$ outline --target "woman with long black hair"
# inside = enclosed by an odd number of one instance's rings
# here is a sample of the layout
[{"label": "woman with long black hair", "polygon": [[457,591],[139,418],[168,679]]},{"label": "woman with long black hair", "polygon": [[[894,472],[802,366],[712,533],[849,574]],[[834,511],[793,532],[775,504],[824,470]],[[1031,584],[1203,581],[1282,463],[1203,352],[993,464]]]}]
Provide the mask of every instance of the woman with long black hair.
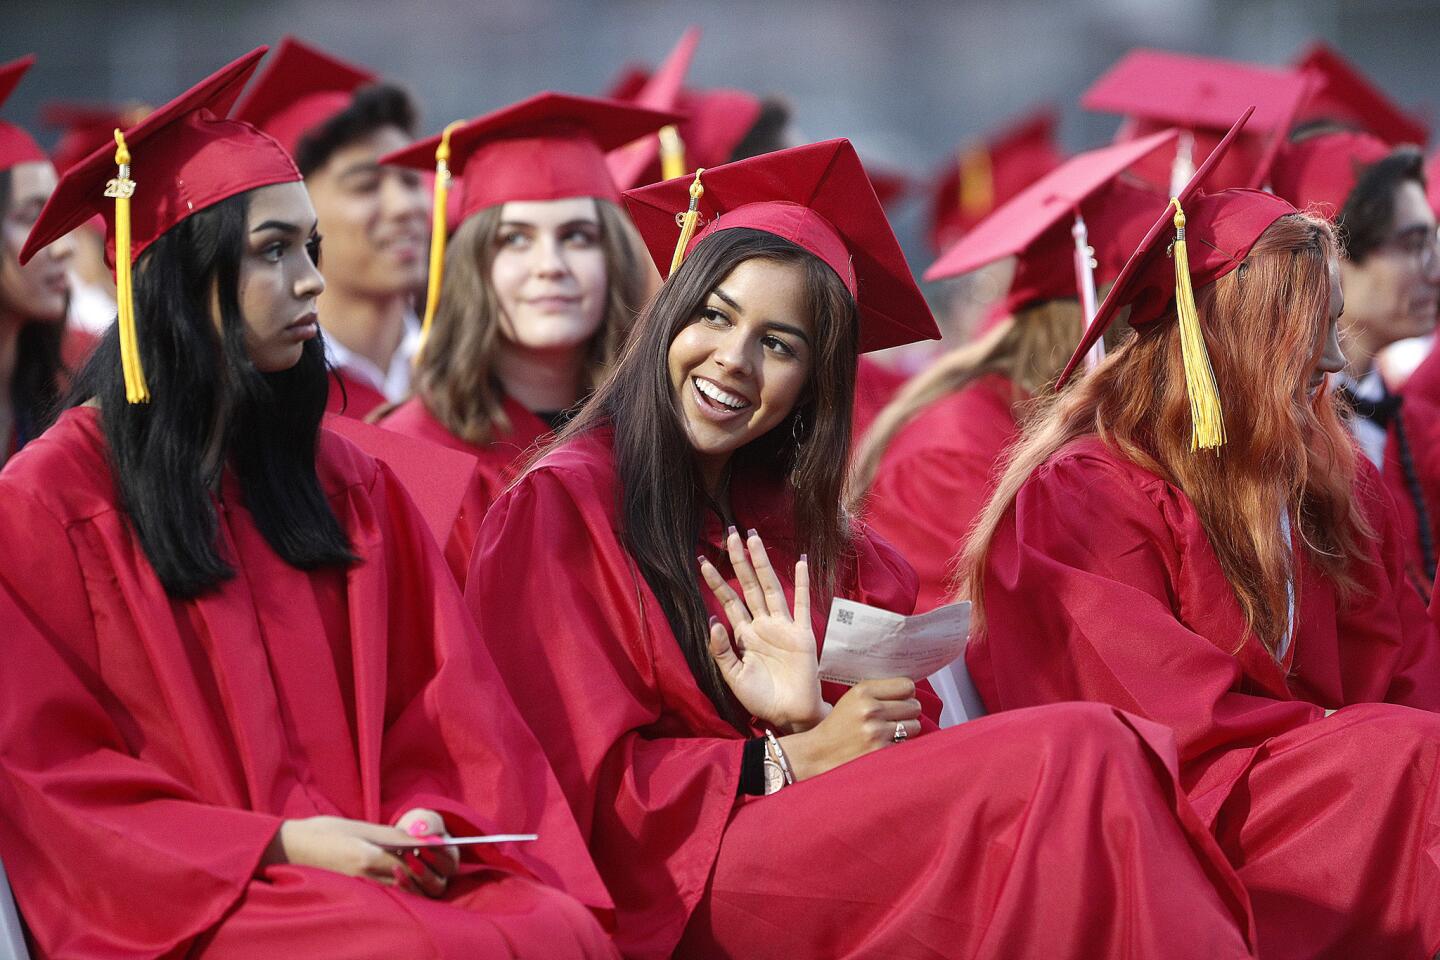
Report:
[{"label": "woman with long black hair", "polygon": [[830,598],[840,596],[908,614],[915,601],[915,575],[890,547],[841,510],[857,353],[937,334],[852,146],[841,139],[753,158],[627,194],[627,203],[658,264],[679,263],[638,324],[616,370],[552,448],[495,502],[481,530],[466,590],[486,643],[551,761],[617,906],[617,943],[627,956],[859,957],[917,955],[942,957],[1247,956],[1248,910],[1223,859],[1177,796],[1168,743],[1115,711],[1078,706],[984,720],[936,733],[934,694],[903,676],[870,679],[850,689],[819,681],[817,657]]},{"label": "woman with long black hair", "polygon": [[[57,182],[53,164],[25,130],[0,120],[0,466],[45,428],[59,399],[65,372],[62,350],[69,299],[67,268],[72,249],[68,239],[60,237],[22,267],[18,258],[25,239]],[[28,57],[0,66],[0,105],[8,97],[35,59]]]},{"label": "woman with long black hair", "polygon": [[[541,754],[480,649],[451,577],[415,509],[387,469],[320,425],[328,389],[314,301],[322,290],[314,212],[290,156],[271,138],[224,116],[264,49],[223,69],[68,171],[33,229],[22,259],[100,212],[115,246],[120,317],[72,388],[69,410],[0,477],[0,542],[23,545],[23,561],[0,566],[0,631],[11,668],[0,672],[0,851],[30,931],[42,955],[137,956],[614,956],[613,948],[589,910],[610,906]],[[462,855],[445,842],[456,834],[536,832],[538,842],[500,844]]]}]

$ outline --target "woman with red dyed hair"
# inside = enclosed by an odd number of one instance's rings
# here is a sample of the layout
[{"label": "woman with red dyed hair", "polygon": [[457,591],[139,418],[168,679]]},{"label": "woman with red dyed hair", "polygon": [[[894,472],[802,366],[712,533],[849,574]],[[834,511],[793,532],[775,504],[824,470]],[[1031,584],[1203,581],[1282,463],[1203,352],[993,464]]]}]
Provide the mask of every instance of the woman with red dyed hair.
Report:
[{"label": "woman with red dyed hair", "polygon": [[1030,424],[979,523],[965,559],[979,622],[966,656],[972,675],[992,711],[1066,700],[1098,700],[1171,726],[1180,746],[1182,784],[1238,870],[1254,904],[1262,957],[1431,957],[1440,945],[1440,795],[1431,788],[1440,772],[1440,664],[1433,630],[1404,571],[1404,546],[1375,468],[1355,453],[1325,380],[1344,366],[1335,330],[1343,306],[1332,228],[1271,195],[1243,189],[1199,195],[1212,156],[1129,262],[1070,365],[1125,304],[1137,333]]}]

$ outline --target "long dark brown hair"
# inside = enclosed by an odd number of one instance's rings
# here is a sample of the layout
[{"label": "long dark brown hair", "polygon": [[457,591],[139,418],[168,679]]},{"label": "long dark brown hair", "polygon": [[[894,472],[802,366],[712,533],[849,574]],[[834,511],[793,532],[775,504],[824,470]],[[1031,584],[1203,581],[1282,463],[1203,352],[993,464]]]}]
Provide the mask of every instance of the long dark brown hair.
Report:
[{"label": "long dark brown hair", "polygon": [[613,428],[622,541],[660,603],[697,682],[722,716],[743,730],[746,718],[727,690],[707,647],[708,619],[694,561],[704,508],[721,511],[707,496],[670,377],[668,357],[672,341],[693,321],[715,287],[745,260],[760,259],[797,265],[804,270],[808,313],[813,319],[816,340],[809,380],[793,411],[772,430],[738,450],[731,459],[731,476],[746,477],[769,473],[785,484],[793,500],[794,538],[805,546],[820,594],[829,594],[850,543],[850,527],[842,506],[858,350],[858,320],[855,302],[833,270],[803,248],[765,231],[738,228],[719,231],[704,239],[663,286],[642,315],[612,375],[562,435],[559,442],[605,427]]},{"label": "long dark brown hair", "polygon": [[[502,342],[501,309],[491,279],[504,203],[476,212],[459,227],[447,247],[440,300],[432,331],[416,367],[414,391],[432,415],[454,435],[471,444],[484,445],[512,427],[503,409],[504,394],[496,378],[496,358]],[[638,259],[638,247],[627,234],[628,221],[612,202],[595,199],[605,261],[607,290],[602,322],[587,351],[584,388],[593,388],[603,379],[625,339],[644,294],[645,276]],[[375,414],[377,420],[389,412],[389,407]]]},{"label": "long dark brown hair", "polygon": [[1195,294],[1210,359],[1226,406],[1227,440],[1217,456],[1192,452],[1190,414],[1177,324],[1171,316],[1147,325],[1074,386],[1062,391],[1028,428],[968,543],[962,568],[981,623],[985,563],[995,532],[1012,510],[1018,492],[1031,475],[1073,439],[1092,434],[1131,461],[1180,488],[1194,506],[1250,630],[1273,652],[1278,650],[1289,625],[1287,585],[1293,575],[1291,545],[1281,532],[1277,510],[1289,510],[1310,561],[1346,595],[1356,587],[1348,568],[1371,530],[1353,497],[1355,450],[1328,390],[1311,397],[1309,379],[1323,351],[1330,310],[1329,263],[1337,253],[1330,224],[1302,213],[1281,217],[1263,233],[1241,266]]}]

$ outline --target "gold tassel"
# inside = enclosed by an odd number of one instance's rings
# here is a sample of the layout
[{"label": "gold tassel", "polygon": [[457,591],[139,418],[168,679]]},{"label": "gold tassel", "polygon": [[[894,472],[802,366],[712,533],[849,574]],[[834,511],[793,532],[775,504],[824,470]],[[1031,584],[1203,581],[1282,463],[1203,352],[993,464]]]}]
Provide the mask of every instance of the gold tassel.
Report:
[{"label": "gold tassel", "polygon": [[970,217],[980,217],[988,214],[994,205],[994,180],[990,154],[982,145],[962,152],[959,159],[960,186],[959,203],[962,212]]},{"label": "gold tassel", "polygon": [[444,128],[436,153],[436,169],[433,195],[432,234],[430,248],[426,304],[421,333],[414,360],[418,364],[429,337],[438,306],[443,277],[444,258],[447,239],[447,213],[448,193],[451,177],[448,164],[451,155],[450,138],[455,129],[462,125],[465,121],[455,121]]},{"label": "gold tassel", "polygon": [[704,192],[701,176],[705,169],[701,168],[696,171],[694,179],[689,188],[690,201],[687,210],[682,214],[677,216],[677,221],[681,231],[667,276],[673,276],[685,259],[686,250],[696,231],[699,219],[698,203]]},{"label": "gold tassel", "polygon": [[1217,384],[1205,344],[1192,289],[1186,239],[1186,217],[1177,198],[1172,198],[1176,236],[1172,249],[1176,280],[1176,311],[1180,329],[1182,358],[1193,423],[1192,450],[1218,449],[1225,441],[1224,419]]},{"label": "gold tassel", "polygon": [[676,126],[672,124],[662,127],[658,132],[662,179],[667,180],[684,176],[686,171],[684,144]]},{"label": "gold tassel", "polygon": [[135,321],[132,274],[132,237],[130,204],[137,184],[130,178],[131,156],[121,130],[115,129],[117,177],[108,181],[103,196],[115,200],[115,238],[117,310],[122,368],[126,389],[127,403],[149,403],[150,394],[142,366]]}]

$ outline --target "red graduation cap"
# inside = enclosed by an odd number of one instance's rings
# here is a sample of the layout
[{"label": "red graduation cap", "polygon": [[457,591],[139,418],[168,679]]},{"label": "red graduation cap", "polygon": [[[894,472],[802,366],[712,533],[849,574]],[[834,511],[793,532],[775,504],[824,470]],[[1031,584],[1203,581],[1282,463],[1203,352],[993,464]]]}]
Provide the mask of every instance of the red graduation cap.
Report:
[{"label": "red graduation cap", "polygon": [[[699,28],[691,27],[685,32],[660,67],[652,73],[645,67],[632,65],[624,69],[605,94],[608,98],[676,112],[682,117],[676,126],[679,148],[671,151],[674,156],[683,150],[683,158],[677,159],[681,168],[713,167],[726,163],[760,117],[762,100],[749,92],[723,88],[694,89],[683,85],[700,36]],[[615,180],[622,190],[667,178],[663,163],[664,157],[658,140],[645,138],[646,150],[629,154],[623,162],[617,158],[611,169]]]},{"label": "red graduation cap", "polygon": [[[16,125],[0,121],[0,170],[7,170],[21,163],[47,160],[46,154],[25,130]],[[35,61],[35,55],[28,55],[0,66],[0,106],[8,99],[24,75]]]},{"label": "red graduation cap", "polygon": [[[642,138],[611,152],[608,159],[611,174],[618,187],[623,190],[652,180],[645,180],[646,173],[658,163],[662,179],[685,175],[686,167],[684,143],[676,125],[662,128],[659,134]],[[642,78],[638,88],[623,99],[638,106],[675,112],[682,93],[682,86],[701,34],[697,26],[686,30],[658,70],[648,77]]]},{"label": "red graduation cap", "polygon": [[[1211,189],[1229,186],[1258,187],[1297,114],[1320,80],[1314,76],[1294,69],[1268,67],[1226,59],[1193,56],[1151,49],[1136,49],[1112,66],[1082,95],[1081,104],[1087,110],[1125,115],[1127,121],[1116,134],[1117,141],[1143,136],[1168,126],[1178,126],[1193,134],[1195,155],[1214,154],[1214,149],[1237,115],[1253,105],[1254,115],[1245,135],[1229,149],[1227,159],[1211,176]],[[1135,167],[1135,173],[1160,188],[1171,189],[1171,165],[1158,155]]]},{"label": "red graduation cap", "polygon": [[[1144,157],[1173,142],[1177,133],[1173,129],[1136,140],[1075,155],[1003,204],[951,247],[923,274],[927,282],[960,276],[1004,257],[1023,254],[1031,245],[1058,226],[1063,226],[1065,237],[1077,210],[1089,219],[1102,205],[1086,203],[1091,197]],[[1074,294],[1073,273],[1062,268],[1061,280],[1069,279],[1069,296]],[[1094,237],[1100,237],[1099,230],[1090,230]]]},{"label": "red graduation cap", "polygon": [[381,163],[435,171],[435,192],[427,304],[422,326],[421,350],[433,322],[443,278],[449,186],[452,176],[461,177],[462,193],[459,209],[462,220],[486,208],[510,201],[539,201],[578,197],[593,197],[619,203],[620,196],[607,166],[606,153],[676,121],[677,115],[611,100],[545,92],[478,118],[448,125],[443,132],[380,158]]},{"label": "red graduation cap", "polygon": [[[923,339],[938,339],[939,332],[855,150],[848,140],[838,139],[773,152],[702,171],[694,177],[671,180],[626,192],[625,203],[656,264],[668,276],[690,250],[713,232],[735,228],[751,228],[769,232],[803,247],[831,267],[856,299],[861,319],[861,351],[878,350]],[[684,212],[684,225],[677,231],[677,214]]]},{"label": "red graduation cap", "polygon": [[136,346],[130,281],[131,265],[155,240],[192,214],[234,196],[259,187],[302,179],[288,153],[273,139],[248,124],[224,118],[267,48],[261,47],[231,63],[155,111],[71,167],[63,176],[35,223],[20,254],[21,263],[99,213],[106,220],[107,258],[115,265],[123,362],[126,366],[127,396],[132,403],[149,400]]},{"label": "red graduation cap", "polygon": [[1392,149],[1384,141],[1368,133],[1347,131],[1319,134],[1285,146],[1277,156],[1270,174],[1271,187],[1275,194],[1302,210],[1308,210],[1333,221],[1366,168],[1388,155]]},{"label": "red graduation cap", "polygon": [[53,100],[41,105],[41,121],[44,125],[61,129],[60,137],[50,152],[50,157],[58,172],[62,173],[103,145],[113,144],[113,131],[117,128],[126,128],[135,125],[149,113],[149,107],[138,104],[124,106],[82,103],[73,101]]},{"label": "red graduation cap", "polygon": [[232,113],[233,118],[250,123],[271,136],[293,155],[304,136],[348,107],[356,91],[378,81],[377,75],[361,67],[347,63],[292,36],[285,36],[261,74]]},{"label": "red graduation cap", "polygon": [[1054,141],[1060,112],[1053,106],[1045,106],[1030,113],[982,142],[967,144],[961,147],[956,158],[937,175],[932,189],[928,233],[929,244],[937,253],[946,249],[995,209],[1059,165],[1064,157]]},{"label": "red graduation cap", "polygon": [[1320,84],[1297,116],[1298,123],[1327,120],[1368,132],[1391,145],[1407,144],[1424,145],[1429,139],[1428,126],[1419,118],[1401,108],[1361,71],[1327,44],[1317,41],[1308,47],[1296,61],[1295,68],[1311,71],[1320,78]]},{"label": "red graduation cap", "polygon": [[1172,302],[1180,326],[1187,385],[1195,427],[1193,446],[1197,449],[1212,449],[1224,443],[1223,414],[1193,300],[1193,289],[1207,286],[1238,267],[1264,231],[1282,216],[1298,212],[1290,203],[1272,194],[1253,189],[1227,189],[1208,194],[1201,192],[1251,114],[1247,109],[1151,228],[1126,264],[1056,384],[1062,386],[1124,306],[1131,306],[1130,325],[1139,328],[1165,317]]}]

